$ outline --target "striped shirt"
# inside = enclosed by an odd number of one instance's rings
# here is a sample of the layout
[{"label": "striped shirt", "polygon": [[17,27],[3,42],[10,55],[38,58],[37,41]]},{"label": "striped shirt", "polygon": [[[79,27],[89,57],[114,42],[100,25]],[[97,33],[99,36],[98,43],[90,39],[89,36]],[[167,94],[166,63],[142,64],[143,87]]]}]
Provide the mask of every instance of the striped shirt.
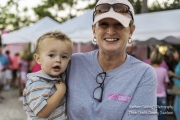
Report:
[{"label": "striped shirt", "polygon": [[[24,99],[23,100],[23,108],[28,115],[28,120],[66,120],[66,110],[65,105],[66,107],[66,101],[65,96],[55,110],[46,118],[40,118],[37,116],[38,112],[42,110],[45,106],[47,104],[46,100],[56,91],[55,83],[57,82],[57,78],[53,78],[49,76],[44,74],[39,71],[40,72],[31,73],[27,74],[28,80],[26,87],[23,92]],[[65,76],[63,73],[61,77],[64,81],[65,78]]]}]

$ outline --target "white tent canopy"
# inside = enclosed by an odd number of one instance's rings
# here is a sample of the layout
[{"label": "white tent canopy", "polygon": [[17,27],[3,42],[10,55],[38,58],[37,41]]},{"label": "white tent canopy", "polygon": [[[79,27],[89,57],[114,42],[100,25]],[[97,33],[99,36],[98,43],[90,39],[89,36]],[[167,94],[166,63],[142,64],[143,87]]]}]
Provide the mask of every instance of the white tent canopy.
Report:
[{"label": "white tent canopy", "polygon": [[158,43],[156,44],[167,42],[167,43],[176,44],[180,44],[180,9],[176,9],[178,10],[173,10],[157,12],[141,14],[135,15],[135,21],[136,29],[133,35],[133,40],[137,40],[138,43],[149,44]]},{"label": "white tent canopy", "polygon": [[34,40],[33,35],[37,32],[39,32],[44,30],[45,29],[50,29],[48,28],[54,27],[59,25],[61,24],[48,17],[46,17],[42,19],[30,26],[25,27],[20,29],[13,32],[11,32],[7,34],[3,34],[2,37],[2,44],[6,44],[21,43],[27,43],[32,42],[33,38]]},{"label": "white tent canopy", "polygon": [[66,22],[62,23],[62,24],[55,27],[49,28],[51,29],[46,29],[43,31],[38,32],[34,34],[34,37],[33,42],[36,42],[36,39],[42,35],[43,34],[49,31],[56,30],[60,30],[65,33],[71,38],[73,42],[78,43],[78,42],[82,42],[84,43],[89,42],[93,39],[92,26],[93,21],[92,14],[93,14],[92,10],[88,10],[82,15],[69,20]]},{"label": "white tent canopy", "polygon": [[[136,28],[132,38],[134,41],[140,44],[144,44],[148,45],[155,44],[162,44],[166,43],[175,44],[180,44],[180,9],[176,9],[178,10],[173,10],[157,12],[148,13],[135,15],[135,22]],[[80,42],[89,42],[93,40],[92,26],[93,20],[92,22],[93,11],[91,10],[87,10],[84,14],[78,17],[72,19],[50,30],[54,30],[58,29],[64,32],[69,35],[72,40],[77,43]],[[44,32],[43,30],[41,34],[36,34],[36,38],[40,36],[43,33],[47,32],[47,28]]]},{"label": "white tent canopy", "polygon": [[[135,22],[136,28],[134,33],[132,37],[133,40],[140,44],[144,44],[148,45],[153,44],[160,44],[166,42],[172,44],[180,44],[180,9],[176,9],[178,10],[173,10],[157,12],[150,13],[140,14],[135,15]],[[59,25],[55,25],[55,27],[46,27],[49,23],[44,24],[43,29],[36,31],[31,32],[30,36],[23,34],[23,30],[20,34],[22,35],[19,37],[18,35],[18,38],[27,38],[28,37],[30,41],[34,43],[37,39],[39,37],[43,34],[49,31],[56,30],[60,30],[68,35],[72,40],[72,41],[77,43],[80,42],[84,42],[84,43],[92,41],[93,37],[92,29],[92,25],[93,21],[92,20],[93,14],[92,10],[88,10],[82,15],[74,18],[63,23]],[[5,36],[3,41],[13,40],[14,37],[10,39],[5,40]],[[16,39],[19,40],[20,42],[20,39]],[[8,33],[7,36],[9,36]]]}]

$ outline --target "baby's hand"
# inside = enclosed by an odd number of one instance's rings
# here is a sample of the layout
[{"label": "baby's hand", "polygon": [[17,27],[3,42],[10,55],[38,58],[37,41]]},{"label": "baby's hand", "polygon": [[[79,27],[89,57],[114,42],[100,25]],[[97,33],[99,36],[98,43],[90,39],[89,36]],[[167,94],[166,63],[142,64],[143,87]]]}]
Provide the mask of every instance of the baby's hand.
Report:
[{"label": "baby's hand", "polygon": [[65,94],[66,90],[66,87],[64,83],[62,82],[58,83],[55,84],[57,91],[59,91],[63,92],[63,90]]}]

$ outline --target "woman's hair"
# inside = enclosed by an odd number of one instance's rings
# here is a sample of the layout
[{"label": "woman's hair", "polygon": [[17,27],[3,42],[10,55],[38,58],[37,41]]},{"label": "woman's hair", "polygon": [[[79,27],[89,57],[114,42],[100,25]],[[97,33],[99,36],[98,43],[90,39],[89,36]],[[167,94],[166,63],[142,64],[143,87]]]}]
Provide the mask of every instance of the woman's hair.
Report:
[{"label": "woman's hair", "polygon": [[174,52],[172,53],[177,52],[180,57],[180,50],[179,50],[176,48],[175,48],[171,51]]},{"label": "woman's hair", "polygon": [[47,38],[54,38],[59,40],[68,42],[72,49],[73,45],[73,43],[68,36],[60,31],[56,30],[57,31],[53,31],[46,33],[39,38],[36,43],[35,48],[35,53],[39,53],[39,49],[40,51],[42,41],[46,39]]},{"label": "woman's hair", "polygon": [[163,58],[162,54],[157,50],[159,49],[152,51],[150,55],[151,64],[156,64],[160,65],[163,59]]}]

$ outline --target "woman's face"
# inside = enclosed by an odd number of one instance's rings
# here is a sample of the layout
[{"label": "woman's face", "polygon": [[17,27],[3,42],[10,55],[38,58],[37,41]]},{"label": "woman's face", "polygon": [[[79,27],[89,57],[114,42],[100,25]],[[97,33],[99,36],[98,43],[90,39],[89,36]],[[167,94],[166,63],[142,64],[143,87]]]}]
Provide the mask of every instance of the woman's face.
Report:
[{"label": "woman's face", "polygon": [[174,51],[173,55],[175,60],[179,60],[179,55],[177,51]]},{"label": "woman's face", "polygon": [[126,50],[126,45],[128,40],[130,39],[133,32],[135,28],[134,24],[131,28],[129,27],[126,28],[122,26],[122,24],[116,20],[111,18],[106,18],[99,21],[93,26],[92,27],[95,40],[96,39],[99,46],[102,51],[108,53],[116,53],[125,52]]}]

